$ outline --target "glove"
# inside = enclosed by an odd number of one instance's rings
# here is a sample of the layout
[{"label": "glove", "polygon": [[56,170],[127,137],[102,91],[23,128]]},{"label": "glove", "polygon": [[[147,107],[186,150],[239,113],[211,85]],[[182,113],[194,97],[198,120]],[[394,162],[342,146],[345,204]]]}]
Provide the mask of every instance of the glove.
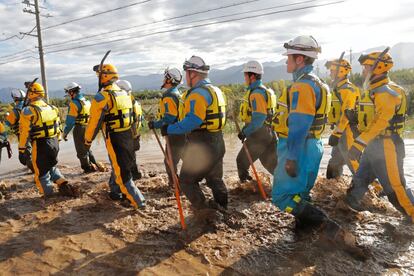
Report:
[{"label": "glove", "polygon": [[240,131],[238,134],[238,138],[240,139],[242,143],[246,140],[246,136],[243,131]]},{"label": "glove", "polygon": [[350,161],[354,160],[359,161],[364,150],[366,146],[366,145],[361,142],[360,142],[357,140],[355,140],[350,149],[348,153],[348,157]]},{"label": "glove", "polygon": [[295,160],[291,160],[287,159],[285,165],[285,169],[287,173],[290,177],[297,177],[297,164]]},{"label": "glove", "polygon": [[152,120],[148,122],[148,128],[152,130],[153,128],[154,130],[154,120],[153,122]]},{"label": "glove", "polygon": [[337,146],[339,142],[340,136],[338,136],[338,133],[334,133],[330,135],[328,143],[329,145],[335,147],[333,146]]},{"label": "glove", "polygon": [[167,128],[168,130],[168,125],[163,125],[161,128],[161,132],[162,136],[167,136],[168,135],[168,131]]},{"label": "glove", "polygon": [[20,150],[19,149],[19,153],[18,157],[21,164],[25,166],[26,164],[26,155],[24,151],[23,152]]},{"label": "glove", "polygon": [[350,109],[346,109],[345,112],[345,116],[346,116],[348,120],[350,125],[353,126],[358,126],[359,121],[358,118],[358,112],[355,110]]},{"label": "glove", "polygon": [[68,141],[67,136],[69,135],[65,133],[64,135],[63,133],[63,137],[62,137],[64,141]]}]

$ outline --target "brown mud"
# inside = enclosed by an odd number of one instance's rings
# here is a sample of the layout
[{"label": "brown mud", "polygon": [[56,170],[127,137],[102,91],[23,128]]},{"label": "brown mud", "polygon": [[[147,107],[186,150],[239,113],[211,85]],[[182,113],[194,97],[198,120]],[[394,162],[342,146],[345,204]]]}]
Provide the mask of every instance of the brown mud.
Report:
[{"label": "brown mud", "polygon": [[[342,250],[320,245],[317,232],[296,233],[293,216],[280,212],[268,201],[262,201],[258,193],[252,191],[252,185],[238,183],[237,173],[230,171],[226,173],[225,179],[229,192],[230,201],[228,214],[217,213],[214,222],[205,223],[196,218],[189,209],[188,201],[182,196],[188,230],[182,231],[179,222],[175,199],[170,189],[161,163],[145,163],[143,168],[144,178],[135,182],[147,198],[147,208],[138,211],[121,206],[107,198],[109,173],[81,174],[78,166],[59,166],[66,177],[83,192],[81,198],[55,197],[45,200],[38,195],[31,176],[23,169],[14,171],[2,177],[0,188],[2,195],[0,201],[0,275],[38,274],[69,275],[169,275],[319,275],[382,274],[395,275],[414,274],[414,227],[404,222],[401,216],[386,200],[379,198],[372,192],[367,195],[364,202],[371,211],[355,213],[339,207],[349,183],[349,177],[337,180],[327,180],[319,178],[312,193],[312,201],[357,236],[358,243],[370,251],[365,262],[357,260]],[[261,173],[266,183],[266,190],[270,196],[270,178]],[[205,192],[210,194],[209,189],[205,187]]]}]

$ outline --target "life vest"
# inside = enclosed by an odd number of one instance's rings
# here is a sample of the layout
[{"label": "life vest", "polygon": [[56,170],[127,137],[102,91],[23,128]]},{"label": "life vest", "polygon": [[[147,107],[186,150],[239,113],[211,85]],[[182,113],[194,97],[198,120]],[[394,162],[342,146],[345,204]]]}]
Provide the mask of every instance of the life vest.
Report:
[{"label": "life vest", "polygon": [[78,111],[78,115],[75,120],[75,124],[80,125],[86,126],[89,120],[90,114],[91,102],[88,100],[84,98],[79,98],[81,99],[74,99],[74,100],[79,102],[81,106],[81,109],[82,110]]},{"label": "life vest", "polygon": [[391,120],[389,121],[389,125],[386,130],[388,132],[400,134],[401,136],[404,130],[408,111],[408,102],[407,95],[405,89],[393,82],[390,82],[389,85],[391,89],[397,92],[401,98],[401,102],[399,106],[397,106],[395,114]]},{"label": "life vest", "polygon": [[137,130],[140,130],[142,126],[143,116],[143,110],[141,105],[136,99],[133,103],[134,108],[134,123],[136,123],[136,126]]},{"label": "life vest", "polygon": [[340,90],[345,89],[353,91],[358,93],[358,98],[359,96],[359,91],[358,87],[357,87],[348,81],[348,79],[343,80],[339,82],[344,82],[343,84],[333,90],[331,103],[331,107],[330,111],[328,115],[328,123],[336,125],[339,121],[342,115],[342,107],[343,101],[341,95]]},{"label": "life vest", "polygon": [[13,113],[15,118],[15,122],[9,126],[14,134],[18,135],[19,131],[19,126],[20,114],[22,110],[22,109],[19,105],[15,105],[12,110]]},{"label": "life vest", "polygon": [[36,101],[29,105],[36,113],[36,121],[32,122],[32,126],[30,130],[30,135],[31,139],[48,138],[56,137],[60,132],[60,121],[58,108],[54,106],[47,104],[42,101]]},{"label": "life vest", "polygon": [[[212,99],[212,103],[208,106],[206,112],[206,116],[204,121],[199,128],[203,130],[207,130],[210,132],[216,132],[221,130],[224,128],[226,121],[226,105],[224,97],[222,92],[219,88],[212,85],[204,85],[197,88],[205,89],[210,95]],[[186,95],[187,98],[192,92],[195,88],[191,88]]]},{"label": "life vest", "polygon": [[[265,98],[267,105],[266,112],[267,110],[267,117],[265,123],[265,124],[269,126],[272,124],[272,120],[275,114],[277,101],[275,93],[271,88],[268,88],[263,85],[259,85],[256,89],[261,89],[265,91],[266,93],[266,98]],[[250,100],[250,96],[253,91],[252,90],[248,90],[245,94],[242,102],[240,106],[240,110],[239,115],[241,120],[246,123],[250,123],[251,122],[252,114],[252,108]]]},{"label": "life vest", "polygon": [[118,88],[115,84],[109,87],[111,89],[106,89],[102,92],[107,92],[110,98],[111,98],[112,106],[105,114],[104,119],[106,130],[106,132],[121,132],[130,129],[133,122],[133,106],[132,102],[131,95],[127,92]]},{"label": "life vest", "polygon": [[384,92],[393,94],[397,93],[399,98],[401,99],[401,102],[396,108],[394,116],[391,119],[386,129],[381,132],[380,135],[387,135],[394,134],[402,135],[405,126],[405,122],[407,115],[408,108],[407,105],[407,96],[405,91],[402,87],[392,82],[387,83],[389,84],[385,84],[373,89],[370,92],[366,91],[364,96],[361,99],[360,106],[358,114],[359,126],[359,131],[365,131],[369,127],[373,120],[375,116],[375,110],[374,95],[377,91],[380,92]]},{"label": "life vest", "polygon": [[316,112],[310,129],[308,134],[308,138],[314,138],[319,139],[324,131],[331,105],[331,94],[328,85],[321,80],[317,77],[309,74],[302,75],[302,79],[312,80],[320,89],[320,97],[319,101],[316,105]]},{"label": "life vest", "polygon": [[375,114],[375,107],[373,102],[371,98],[370,99],[369,91],[363,91],[360,95],[360,99],[358,105],[358,128],[360,132],[362,132],[366,130],[371,122],[372,122]]},{"label": "life vest", "polygon": [[143,110],[141,104],[131,95],[130,94],[132,100],[133,110],[133,122],[131,127],[133,136],[133,138],[137,138],[140,134],[140,130],[142,126],[143,116]]},{"label": "life vest", "polygon": [[328,115],[328,123],[331,124],[336,124],[339,122],[341,115],[341,109],[342,103],[336,89],[335,89],[332,94],[331,107],[330,111]]},{"label": "life vest", "polygon": [[170,91],[164,94],[163,95],[159,102],[158,112],[157,113],[157,117],[156,115],[157,120],[161,120],[165,115],[165,109],[160,108],[164,105],[164,104],[163,100],[167,97],[168,97],[172,98],[176,106],[178,114],[176,120],[173,122],[176,122],[180,120],[181,119],[180,116],[180,106],[181,108],[181,114],[183,111],[183,107],[184,105],[182,97],[178,90],[174,91]]},{"label": "life vest", "polygon": [[179,102],[178,112],[179,116],[178,115],[178,120],[181,121],[183,120],[186,114],[185,111],[185,106],[184,104],[189,91],[190,90],[187,90],[183,92],[180,97]]},{"label": "life vest", "polygon": [[281,89],[281,93],[277,101],[275,113],[272,120],[272,127],[274,131],[278,134],[278,137],[285,138],[289,137],[288,136],[288,123],[289,107],[288,90],[290,89],[290,85],[288,88],[284,87]]}]

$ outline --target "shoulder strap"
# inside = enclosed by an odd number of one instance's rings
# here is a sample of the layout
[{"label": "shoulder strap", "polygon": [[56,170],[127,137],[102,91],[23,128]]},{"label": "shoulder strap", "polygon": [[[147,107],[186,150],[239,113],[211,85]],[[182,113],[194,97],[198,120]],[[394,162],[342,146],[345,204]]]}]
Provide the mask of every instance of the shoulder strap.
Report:
[{"label": "shoulder strap", "polygon": [[312,75],[308,74],[304,74],[302,78],[306,80],[309,80],[315,82],[315,83],[319,88],[321,93],[320,96],[319,100],[316,105],[316,110],[318,110],[319,109],[322,102],[322,92],[324,84],[323,81],[316,77]]}]

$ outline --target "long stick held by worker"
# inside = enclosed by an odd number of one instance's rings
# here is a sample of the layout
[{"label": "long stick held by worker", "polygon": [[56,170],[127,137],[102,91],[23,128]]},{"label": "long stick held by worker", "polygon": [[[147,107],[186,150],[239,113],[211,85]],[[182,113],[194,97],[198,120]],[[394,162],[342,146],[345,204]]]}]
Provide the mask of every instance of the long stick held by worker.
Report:
[{"label": "long stick held by worker", "polygon": [[[266,200],[267,198],[267,196],[262,184],[261,180],[258,174],[253,161],[250,153],[245,141],[243,141],[243,147],[245,151],[251,167],[257,182],[260,193],[263,199]],[[237,131],[240,132],[240,127],[237,121],[237,117],[235,116],[234,115],[234,120],[236,127]]]},{"label": "long stick held by worker", "polygon": [[187,229],[186,228],[186,225],[184,217],[184,215],[181,203],[179,188],[179,181],[176,173],[174,173],[175,171],[172,159],[172,156],[168,136],[165,137],[167,146],[167,153],[164,149],[161,142],[155,129],[152,129],[158,143],[161,149],[169,167],[171,172],[173,172],[172,174],[174,185],[175,195],[177,203],[178,210],[179,212],[180,222],[183,230]]}]

